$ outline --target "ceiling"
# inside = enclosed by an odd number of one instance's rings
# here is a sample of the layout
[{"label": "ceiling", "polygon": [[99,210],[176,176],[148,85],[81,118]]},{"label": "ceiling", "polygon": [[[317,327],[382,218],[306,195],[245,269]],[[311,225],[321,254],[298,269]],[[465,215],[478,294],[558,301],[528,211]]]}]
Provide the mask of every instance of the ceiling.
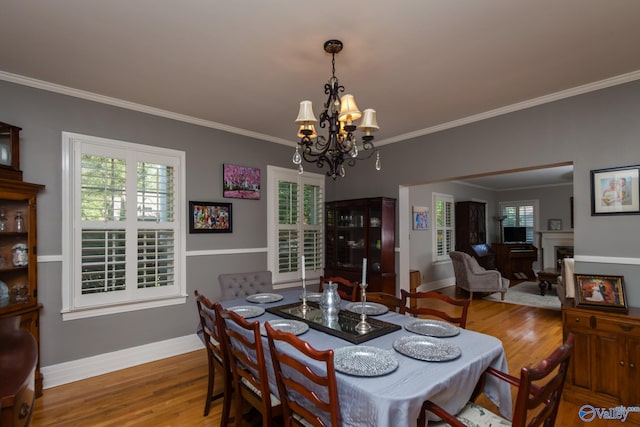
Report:
[{"label": "ceiling", "polygon": [[344,50],[336,56],[336,74],[347,93],[354,93],[360,109],[375,108],[381,129],[376,136],[377,144],[386,144],[514,110],[640,78],[640,0],[406,0],[401,2],[373,0],[354,5],[333,0],[318,3],[289,0],[186,1],[154,0],[67,0],[45,1],[3,0],[0,30],[0,78],[171,117],[279,143],[294,145],[296,129],[294,122],[301,99],[312,99],[316,115],[325,99],[323,88],[331,73],[331,57],[322,50],[324,41],[333,37],[344,41]]},{"label": "ceiling", "polygon": [[554,165],[552,166],[514,172],[500,173],[470,178],[461,178],[455,181],[476,187],[496,191],[504,191],[553,186],[562,185],[573,185],[573,165]]}]

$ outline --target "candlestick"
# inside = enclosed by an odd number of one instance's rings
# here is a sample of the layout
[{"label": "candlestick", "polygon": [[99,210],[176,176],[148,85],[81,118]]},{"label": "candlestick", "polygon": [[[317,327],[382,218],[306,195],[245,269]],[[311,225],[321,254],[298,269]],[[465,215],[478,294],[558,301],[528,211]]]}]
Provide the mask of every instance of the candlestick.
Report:
[{"label": "candlestick", "polygon": [[307,296],[305,278],[305,259],[304,254],[302,257],[301,255],[302,271],[302,303],[300,307],[300,309],[302,313],[304,319],[306,315],[309,310],[309,307],[307,303]]},{"label": "candlestick", "polygon": [[360,322],[356,326],[356,330],[359,334],[363,334],[368,333],[371,329],[371,325],[367,322],[366,307],[366,290],[367,284],[363,282],[360,284],[361,290],[361,309]]}]

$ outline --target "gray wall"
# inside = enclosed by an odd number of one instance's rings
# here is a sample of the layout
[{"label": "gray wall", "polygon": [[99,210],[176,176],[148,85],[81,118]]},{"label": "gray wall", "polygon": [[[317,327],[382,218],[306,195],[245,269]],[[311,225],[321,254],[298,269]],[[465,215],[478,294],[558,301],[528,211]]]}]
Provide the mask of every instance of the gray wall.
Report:
[{"label": "gray wall", "polygon": [[640,215],[591,216],[590,201],[590,171],[596,169],[640,164],[640,82],[636,81],[539,106],[402,142],[383,146],[381,152],[383,171],[376,174],[372,167],[358,164],[358,179],[347,179],[329,184],[332,197],[336,199],[376,195],[398,197],[398,187],[445,180],[463,176],[567,162],[574,163],[574,232],[577,272],[585,274],[616,274],[625,276],[629,305],[640,307],[640,248]]},{"label": "gray wall", "polygon": [[[454,202],[473,200],[487,202],[486,214],[487,222],[487,243],[499,242],[499,230],[498,223],[493,218],[498,214],[500,201],[539,200],[540,230],[546,230],[548,218],[558,218],[563,220],[563,229],[570,230],[570,198],[573,194],[573,185],[567,185],[533,188],[505,191],[493,191],[462,184],[453,181],[411,186],[409,194],[409,202],[411,206],[428,206],[431,210],[429,218],[433,219],[432,193],[442,193],[454,196]],[[433,263],[432,238],[432,223],[427,230],[411,230],[409,239],[410,255],[410,269],[420,271],[422,282],[436,287],[440,285],[448,285],[453,277],[453,270],[450,262],[440,263]],[[534,269],[539,269],[539,263],[534,263]]]},{"label": "gray wall", "polygon": [[571,225],[571,198],[573,195],[573,185],[560,185],[556,186],[523,189],[521,190],[501,191],[496,194],[496,203],[521,200],[539,200],[539,226],[540,230],[548,230],[548,219],[562,219],[562,230],[572,230]]},{"label": "gray wall", "polygon": [[[398,185],[414,185],[473,174],[570,161],[574,161],[575,243],[577,255],[639,258],[640,216],[591,217],[589,203],[589,173],[591,169],[640,164],[638,141],[640,134],[640,82],[634,82],[399,143],[381,147],[383,170],[376,174],[372,159],[348,171],[347,179],[327,180],[327,200],[377,196],[398,197]],[[0,120],[22,127],[21,162],[25,180],[47,185],[39,200],[39,256],[59,257],[61,253],[60,239],[61,217],[61,131],[68,131],[184,150],[187,154],[187,200],[221,200],[222,163],[229,162],[262,168],[264,176],[267,164],[290,168],[291,148],[232,134],[0,81]],[[39,263],[39,298],[44,305],[41,321],[42,340],[41,357],[45,366],[193,333],[196,320],[192,297],[187,304],[66,322],[61,321],[61,269],[59,261]],[[258,201],[231,199],[234,209],[234,233],[226,235],[188,235],[187,251],[235,248],[266,248],[266,200],[264,196]],[[190,296],[195,288],[206,289],[214,299],[217,295],[217,274],[266,267],[266,252],[226,256],[191,256],[187,258],[187,288]],[[578,263],[576,269],[581,273],[624,274],[631,304],[640,307],[639,264]]]},{"label": "gray wall", "polygon": [[187,234],[187,251],[227,249],[267,248],[266,193],[258,200],[222,199],[222,165],[226,162],[261,168],[265,189],[267,164],[289,167],[293,148],[168,119],[0,81],[0,120],[21,127],[21,165],[25,181],[46,184],[46,189],[38,198],[38,256],[53,257],[55,261],[38,263],[39,299],[43,305],[41,316],[41,365],[45,366],[195,333],[197,318],[192,293],[197,288],[215,300],[219,295],[217,276],[222,273],[267,269],[267,256],[265,251],[245,254],[208,256],[188,256],[186,261],[188,299],[187,304],[63,322],[61,316],[61,263],[54,258],[61,256],[61,131],[67,131],[144,144],[175,148],[186,152],[187,200],[232,202],[233,206],[233,234]]},{"label": "gray wall", "polygon": [[[495,192],[453,182],[445,182],[415,186],[410,189],[409,200],[411,206],[425,206],[430,208],[429,216],[430,222],[427,230],[410,230],[410,268],[421,272],[421,279],[423,283],[446,285],[447,283],[441,281],[453,278],[453,270],[450,262],[442,263],[443,262],[433,263],[433,237],[432,233],[434,216],[432,200],[432,193],[440,193],[454,196],[454,202],[474,200],[487,202],[486,216],[491,219],[495,214]],[[491,220],[487,222],[489,241],[492,241],[490,236],[496,235],[495,221]]]}]

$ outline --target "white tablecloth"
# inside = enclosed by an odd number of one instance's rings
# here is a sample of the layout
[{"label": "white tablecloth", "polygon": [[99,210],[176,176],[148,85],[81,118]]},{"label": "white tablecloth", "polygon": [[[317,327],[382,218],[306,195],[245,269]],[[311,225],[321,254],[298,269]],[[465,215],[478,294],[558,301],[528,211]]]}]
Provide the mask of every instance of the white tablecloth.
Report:
[{"label": "white tablecloth", "polygon": [[[507,361],[501,341],[491,336],[463,329],[458,336],[442,339],[460,346],[462,354],[457,360],[442,362],[425,362],[408,357],[394,351],[399,361],[399,369],[387,375],[375,377],[358,377],[337,373],[342,422],[344,426],[361,426],[384,427],[415,426],[423,400],[430,399],[452,413],[457,413],[467,402],[480,376],[489,366],[507,372]],[[504,416],[510,419],[512,410],[511,392],[508,384],[488,376],[484,393],[497,405]],[[312,329],[299,336],[319,350],[332,349],[354,345],[346,340]],[[416,335],[402,329],[360,344],[393,350],[393,343],[398,337]],[[375,318],[402,326],[414,318],[390,312]],[[298,301],[301,290],[288,290],[281,292],[286,298],[275,303],[260,305],[266,308]],[[265,351],[273,393],[277,395],[269,351]],[[252,305],[243,299],[222,302],[225,308],[240,305]],[[280,318],[267,312],[261,316],[249,320],[265,321]],[[269,342],[264,337],[263,342],[266,350]]]}]

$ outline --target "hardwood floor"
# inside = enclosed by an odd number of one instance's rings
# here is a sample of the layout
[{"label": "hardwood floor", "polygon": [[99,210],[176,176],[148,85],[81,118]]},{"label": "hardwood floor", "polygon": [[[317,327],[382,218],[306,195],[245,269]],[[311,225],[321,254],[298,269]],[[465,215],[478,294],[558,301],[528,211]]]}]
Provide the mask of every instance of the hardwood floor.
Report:
[{"label": "hardwood floor", "polygon": [[[32,426],[219,426],[221,406],[219,401],[213,404],[209,417],[203,417],[203,412],[207,375],[207,367],[205,349],[194,352],[45,390],[42,397],[36,400]],[[484,300],[474,298],[469,311],[467,329],[489,334],[501,339],[506,352],[510,372],[517,376],[521,367],[537,363],[552,352],[562,342],[561,321],[561,312]],[[562,401],[556,426],[581,426],[585,424],[578,417],[579,405]],[[610,426],[618,421],[604,421],[596,420],[588,424],[595,427]],[[443,293],[456,296],[453,288],[446,288]],[[490,406],[486,398],[482,397],[481,403]]]}]

